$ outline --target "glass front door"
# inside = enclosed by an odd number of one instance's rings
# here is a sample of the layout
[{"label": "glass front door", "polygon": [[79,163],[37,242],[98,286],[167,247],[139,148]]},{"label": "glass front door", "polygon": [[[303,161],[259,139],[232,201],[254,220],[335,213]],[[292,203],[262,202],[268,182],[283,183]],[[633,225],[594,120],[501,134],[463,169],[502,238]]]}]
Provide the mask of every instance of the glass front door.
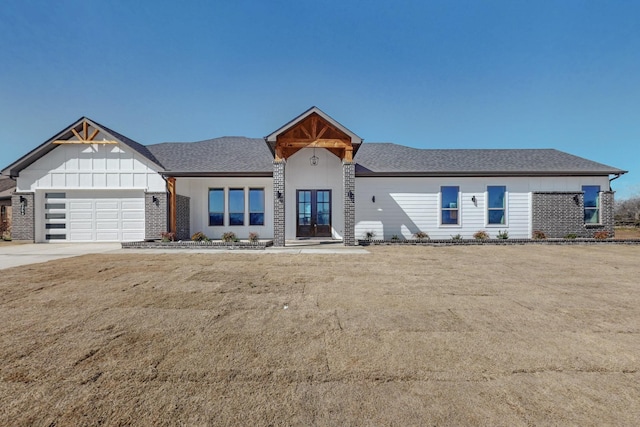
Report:
[{"label": "glass front door", "polygon": [[297,190],[297,237],[331,237],[331,190]]}]

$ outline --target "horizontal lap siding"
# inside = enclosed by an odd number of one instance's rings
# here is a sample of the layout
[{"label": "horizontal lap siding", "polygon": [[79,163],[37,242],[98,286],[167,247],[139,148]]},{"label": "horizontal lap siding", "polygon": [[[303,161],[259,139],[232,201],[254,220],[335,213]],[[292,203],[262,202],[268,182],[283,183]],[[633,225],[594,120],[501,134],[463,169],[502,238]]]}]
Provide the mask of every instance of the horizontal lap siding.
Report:
[{"label": "horizontal lap siding", "polygon": [[[389,239],[395,235],[402,238],[411,238],[416,231],[427,232],[431,238],[440,238],[447,239],[454,235],[460,234],[464,238],[471,238],[477,230],[487,230],[491,237],[495,237],[500,229],[508,231],[510,237],[529,237],[530,233],[529,195],[526,181],[514,182],[497,178],[482,180],[474,178],[438,179],[432,178],[362,178],[356,180],[356,238],[363,238],[368,231],[373,231],[376,237]],[[486,200],[487,185],[503,185],[507,187],[507,225],[487,225]],[[440,189],[442,185],[451,186],[458,186],[460,190],[460,224],[453,226],[443,226],[439,224],[440,216]],[[375,202],[371,199],[375,196]]]}]

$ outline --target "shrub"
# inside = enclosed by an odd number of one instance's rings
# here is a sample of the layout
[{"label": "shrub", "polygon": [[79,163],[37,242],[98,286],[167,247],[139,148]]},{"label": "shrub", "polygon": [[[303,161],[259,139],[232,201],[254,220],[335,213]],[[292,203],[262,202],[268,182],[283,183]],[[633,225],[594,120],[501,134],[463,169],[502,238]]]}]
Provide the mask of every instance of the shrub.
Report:
[{"label": "shrub", "polygon": [[577,234],[573,233],[569,233],[564,236],[565,239],[575,239],[577,238]]},{"label": "shrub", "polygon": [[255,232],[250,232],[248,238],[250,242],[257,242],[259,239],[259,234]]},{"label": "shrub", "polygon": [[366,240],[373,240],[376,236],[376,235],[375,231],[371,230],[363,232],[363,235]]},{"label": "shrub", "polygon": [[609,237],[609,233],[606,231],[599,231],[594,233],[594,238],[600,240],[606,239]]},{"label": "shrub", "polygon": [[209,241],[210,239],[202,232],[196,232],[191,236],[191,240],[194,241],[198,242],[199,241]]},{"label": "shrub", "polygon": [[225,242],[237,242],[238,240],[235,233],[233,232],[226,232],[222,234],[222,240]]},{"label": "shrub", "polygon": [[176,233],[172,232],[162,232],[161,235],[161,240],[162,242],[166,242],[175,241],[176,239]]},{"label": "shrub", "polygon": [[489,234],[487,231],[483,230],[480,230],[473,234],[473,238],[477,240],[484,240],[489,239]]},{"label": "shrub", "polygon": [[462,240],[462,238],[461,234],[457,233],[459,234],[453,235],[451,235],[452,240]]},{"label": "shrub", "polygon": [[509,234],[507,230],[501,231],[500,229],[497,234],[497,238],[500,239],[505,239],[505,240],[509,238]]},{"label": "shrub", "polygon": [[427,232],[419,231],[415,233],[414,232],[413,236],[415,239],[420,240],[429,240],[430,238]]},{"label": "shrub", "polygon": [[532,234],[533,239],[546,239],[547,237],[545,233],[543,231],[539,230],[535,230]]}]

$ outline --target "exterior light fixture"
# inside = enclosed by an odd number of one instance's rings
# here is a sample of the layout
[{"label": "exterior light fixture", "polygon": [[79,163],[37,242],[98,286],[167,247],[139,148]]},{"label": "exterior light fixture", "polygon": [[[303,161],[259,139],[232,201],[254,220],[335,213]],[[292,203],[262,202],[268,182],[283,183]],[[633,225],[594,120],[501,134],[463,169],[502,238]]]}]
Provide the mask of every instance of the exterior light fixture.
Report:
[{"label": "exterior light fixture", "polygon": [[475,194],[473,197],[472,195],[471,201],[475,204],[477,204],[477,200]]},{"label": "exterior light fixture", "polygon": [[22,215],[26,215],[26,212],[27,200],[24,196],[20,196],[20,214]]},{"label": "exterior light fixture", "polygon": [[315,146],[313,149],[313,154],[311,158],[310,157],[310,162],[311,166],[317,166],[319,159],[316,155],[315,152]]},{"label": "exterior light fixture", "polygon": [[278,191],[277,191],[276,195],[278,200],[282,200],[283,196],[282,192]]},{"label": "exterior light fixture", "polygon": [[372,203],[375,203],[376,202],[376,198],[374,194],[371,199]]},{"label": "exterior light fixture", "polygon": [[157,196],[153,195],[152,198],[152,202],[157,205],[159,205],[159,198],[158,200]]}]

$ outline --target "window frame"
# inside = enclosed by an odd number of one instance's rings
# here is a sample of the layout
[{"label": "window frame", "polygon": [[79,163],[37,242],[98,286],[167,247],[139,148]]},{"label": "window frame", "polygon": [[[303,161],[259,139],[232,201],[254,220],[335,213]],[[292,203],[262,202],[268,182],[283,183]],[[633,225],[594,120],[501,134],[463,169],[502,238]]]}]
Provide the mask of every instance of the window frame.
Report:
[{"label": "window frame", "polygon": [[[228,199],[228,211],[227,215],[228,225],[231,227],[236,227],[245,226],[246,218],[245,219],[246,207],[247,199],[245,193],[245,187],[230,187],[227,189]],[[242,211],[238,211],[232,210],[232,193],[236,192],[242,192]],[[237,219],[232,220],[232,215],[236,215],[241,214],[242,223],[237,223]]]},{"label": "window frame", "polygon": [[[208,224],[210,227],[221,226],[225,226],[226,208],[225,210],[226,205],[225,200],[226,199],[225,194],[225,188],[216,187],[208,189]],[[211,211],[211,196],[212,192],[218,192],[218,191],[222,193],[222,211]],[[221,214],[222,219],[221,224],[215,223],[217,224],[212,224],[211,217],[212,214]]]},{"label": "window frame", "polygon": [[[601,193],[602,193],[600,185],[582,185],[583,199],[583,223],[586,225],[601,225],[601,217],[602,219],[601,210]],[[596,206],[587,206],[587,200],[586,198],[587,192],[586,188],[597,188],[596,196],[595,201]],[[594,222],[587,222],[587,211],[594,211],[598,219]]]},{"label": "window frame", "polygon": [[[439,215],[439,225],[442,227],[449,227],[453,228],[457,227],[461,227],[461,213],[460,198],[461,200],[460,187],[458,186],[441,186],[439,196],[440,196],[439,207],[440,214]],[[443,196],[444,192],[443,190],[449,188],[455,188],[457,194],[456,205],[455,209],[450,207],[446,208],[443,206],[445,201]],[[456,223],[447,223],[443,221],[444,213],[446,212],[455,212]],[[454,217],[450,215],[450,217]]]},{"label": "window frame", "polygon": [[[486,198],[486,227],[504,227],[508,226],[507,213],[507,205],[508,193],[506,185],[487,185]],[[490,188],[503,188],[503,206],[500,208],[492,208],[490,205]],[[502,211],[504,223],[494,223],[490,222],[491,214],[490,216],[491,211]]]},{"label": "window frame", "polygon": [[[265,226],[265,213],[266,209],[265,202],[265,189],[262,187],[249,187],[247,196],[248,202],[248,213],[249,217],[248,224],[250,226]],[[252,192],[257,192],[258,190],[262,194],[259,196],[261,199],[261,205],[262,209],[254,211],[252,209]],[[254,223],[253,219],[252,214],[262,214],[261,223]]]}]

